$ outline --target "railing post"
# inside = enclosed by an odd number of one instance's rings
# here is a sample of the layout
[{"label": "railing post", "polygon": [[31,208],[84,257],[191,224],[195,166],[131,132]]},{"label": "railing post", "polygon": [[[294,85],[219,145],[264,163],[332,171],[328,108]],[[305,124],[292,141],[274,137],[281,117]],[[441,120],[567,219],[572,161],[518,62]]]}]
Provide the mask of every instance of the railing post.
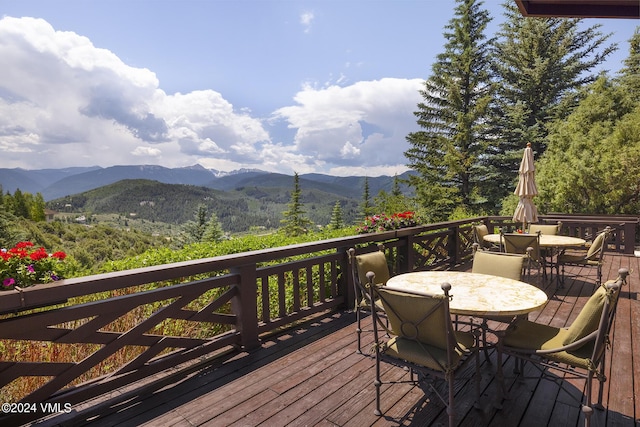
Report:
[{"label": "railing post", "polygon": [[396,267],[397,269],[396,274],[405,273],[413,271],[413,267],[415,266],[415,255],[413,249],[413,234],[409,234],[402,236],[398,236],[398,240],[399,244],[396,249],[397,253],[396,260]]},{"label": "railing post", "polygon": [[623,229],[624,237],[624,247],[625,245],[624,252],[626,254],[633,254],[635,249],[635,243],[636,229],[637,223],[629,221],[624,223],[624,231]]},{"label": "railing post", "polygon": [[240,333],[242,346],[246,351],[260,347],[260,343],[258,331],[257,292],[257,283],[256,264],[249,264],[236,267],[231,269],[231,273],[239,275],[238,288],[238,295],[232,298],[231,304],[233,313],[237,316],[236,328]]},{"label": "railing post", "polygon": [[351,272],[351,261],[349,258],[348,247],[340,247],[335,250],[340,256],[339,267],[343,274],[340,275],[341,279],[339,284],[342,288],[343,295],[345,296],[345,304],[347,309],[354,308],[356,296],[355,297],[353,278]]},{"label": "railing post", "polygon": [[449,227],[450,235],[448,242],[448,249],[450,260],[450,266],[455,267],[459,263],[461,258],[460,249],[460,245],[459,226],[455,224],[453,227]]}]

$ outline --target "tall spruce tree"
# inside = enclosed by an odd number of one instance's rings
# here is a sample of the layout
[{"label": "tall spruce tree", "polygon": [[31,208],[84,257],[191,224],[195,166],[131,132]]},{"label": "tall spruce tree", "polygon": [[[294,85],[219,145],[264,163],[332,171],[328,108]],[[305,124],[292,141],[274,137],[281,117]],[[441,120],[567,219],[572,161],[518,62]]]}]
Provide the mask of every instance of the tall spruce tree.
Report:
[{"label": "tall spruce tree", "polygon": [[369,183],[368,181],[368,177],[364,178],[363,198],[362,202],[361,207],[362,216],[366,218],[374,214],[372,204],[371,204]]},{"label": "tall spruce tree", "polygon": [[333,208],[329,225],[329,228],[333,230],[337,230],[344,227],[344,223],[341,204],[340,201],[336,201],[336,202]]},{"label": "tall spruce tree", "polygon": [[492,94],[489,53],[492,40],[486,40],[484,33],[491,18],[486,10],[481,9],[482,2],[474,0],[456,0],[455,15],[445,28],[445,51],[437,56],[437,60],[432,67],[432,75],[424,82],[424,87],[420,92],[424,101],[418,104],[417,122],[422,129],[407,136],[410,147],[405,153],[409,166],[419,174],[409,176],[409,184],[416,189],[416,197],[424,209],[429,221],[446,219],[459,204],[480,212],[488,202],[491,194],[487,189],[486,171],[482,160],[485,152],[487,133],[487,120]]},{"label": "tall spruce tree", "polygon": [[629,55],[625,60],[623,69],[620,70],[620,79],[625,86],[633,100],[640,103],[640,27],[637,27],[632,37],[629,41]]},{"label": "tall spruce tree", "polygon": [[605,45],[609,36],[598,31],[600,24],[581,29],[580,20],[560,18],[524,18],[512,2],[504,2],[506,20],[501,25],[495,45],[494,72],[496,79],[496,93],[492,119],[494,136],[492,145],[487,150],[489,163],[494,172],[492,181],[496,186],[495,193],[503,197],[512,192],[523,150],[530,141],[537,159],[541,157],[547,147],[548,124],[555,120],[567,118],[580,99],[579,89],[594,81],[598,77],[589,71],[605,60],[608,55],[616,49],[615,45]]},{"label": "tall spruce tree", "polygon": [[312,222],[306,217],[306,213],[303,205],[301,201],[301,192],[298,172],[294,173],[294,186],[288,206],[288,210],[283,212],[284,217],[280,222],[284,224],[283,231],[287,234],[293,236],[298,236],[307,233]]}]

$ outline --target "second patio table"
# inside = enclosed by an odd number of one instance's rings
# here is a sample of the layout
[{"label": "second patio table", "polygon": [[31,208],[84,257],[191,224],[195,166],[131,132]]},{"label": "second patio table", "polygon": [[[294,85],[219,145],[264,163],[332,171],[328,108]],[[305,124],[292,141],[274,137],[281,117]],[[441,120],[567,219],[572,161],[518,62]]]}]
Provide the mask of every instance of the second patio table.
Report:
[{"label": "second patio table", "polygon": [[465,272],[447,271],[427,271],[401,274],[388,279],[386,286],[391,289],[415,291],[432,294],[442,294],[441,284],[446,283],[451,284],[451,291],[450,312],[454,314],[480,317],[487,316],[518,316],[534,311],[544,306],[548,300],[547,295],[541,290],[527,283],[511,279],[490,275]]},{"label": "second patio table", "polygon": [[[540,246],[543,247],[554,248],[577,247],[583,246],[586,242],[585,239],[574,237],[558,235],[540,234]],[[484,241],[495,244],[500,244],[500,234],[488,234],[483,237]]]}]

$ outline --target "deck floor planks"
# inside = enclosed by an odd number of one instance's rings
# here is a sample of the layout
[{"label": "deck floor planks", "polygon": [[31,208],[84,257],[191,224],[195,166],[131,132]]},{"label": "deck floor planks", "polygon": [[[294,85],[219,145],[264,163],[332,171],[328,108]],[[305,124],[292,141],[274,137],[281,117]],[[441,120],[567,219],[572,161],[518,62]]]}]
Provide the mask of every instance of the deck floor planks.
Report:
[{"label": "deck floor planks", "polygon": [[[344,311],[265,341],[262,349],[249,353],[239,353],[219,362],[213,361],[196,372],[177,378],[175,382],[145,390],[136,395],[96,406],[72,418],[60,418],[64,423],[56,423],[54,417],[41,425],[127,425],[226,426],[237,420],[237,425],[252,425],[329,426],[436,426],[447,422],[444,406],[431,392],[426,397],[422,390],[407,384],[382,386],[382,407],[385,417],[373,415],[375,392],[373,381],[374,360],[368,355],[356,354],[355,315]],[[490,426],[581,425],[580,406],[551,382],[538,379],[515,379],[512,373],[514,361],[507,358],[503,363],[510,399],[504,401],[501,411],[492,407],[491,400],[497,390],[494,377],[496,358],[495,349],[490,349],[491,363],[487,363],[481,353],[481,410],[473,409],[473,383],[457,388],[456,407],[458,425],[478,427]],[[607,364],[609,373],[604,395],[608,410],[594,411],[593,426],[640,426],[640,321],[640,274],[638,258],[606,254],[603,279],[615,278],[621,266],[631,269],[629,287],[622,291]],[[572,268],[568,268],[565,287],[556,291],[554,282],[537,284],[549,294],[556,294],[544,308],[530,315],[530,319],[563,327],[570,323],[594,289],[595,269]],[[383,363],[383,379],[406,378],[409,373]],[[584,382],[564,381],[574,396],[580,396]],[[363,333],[363,352],[368,353],[371,341],[371,333]],[[534,373],[533,367],[527,365],[526,374]],[[573,275],[589,273],[588,277]],[[370,327],[370,316],[365,321]]]}]

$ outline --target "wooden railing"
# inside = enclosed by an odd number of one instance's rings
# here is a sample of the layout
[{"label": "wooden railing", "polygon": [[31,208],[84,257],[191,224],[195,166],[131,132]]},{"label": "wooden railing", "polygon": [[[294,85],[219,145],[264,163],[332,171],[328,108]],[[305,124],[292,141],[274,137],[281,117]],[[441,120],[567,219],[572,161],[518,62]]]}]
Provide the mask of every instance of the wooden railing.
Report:
[{"label": "wooden railing", "polygon": [[[452,268],[470,258],[473,239],[472,224],[484,222],[493,227],[507,227],[514,224],[507,217],[480,217],[464,220],[329,240],[71,279],[0,293],[0,389],[1,403],[21,402],[35,406],[45,402],[64,408],[183,364],[197,364],[225,351],[250,351],[259,347],[262,336],[321,312],[354,306],[354,297],[346,251],[353,246],[360,252],[372,251],[378,243],[384,243],[393,272],[397,273],[415,270]],[[0,415],[0,422],[22,422],[46,415],[40,410]],[[22,381],[34,382],[27,392],[17,396],[13,390]],[[46,355],[34,361],[33,354]]]}]

